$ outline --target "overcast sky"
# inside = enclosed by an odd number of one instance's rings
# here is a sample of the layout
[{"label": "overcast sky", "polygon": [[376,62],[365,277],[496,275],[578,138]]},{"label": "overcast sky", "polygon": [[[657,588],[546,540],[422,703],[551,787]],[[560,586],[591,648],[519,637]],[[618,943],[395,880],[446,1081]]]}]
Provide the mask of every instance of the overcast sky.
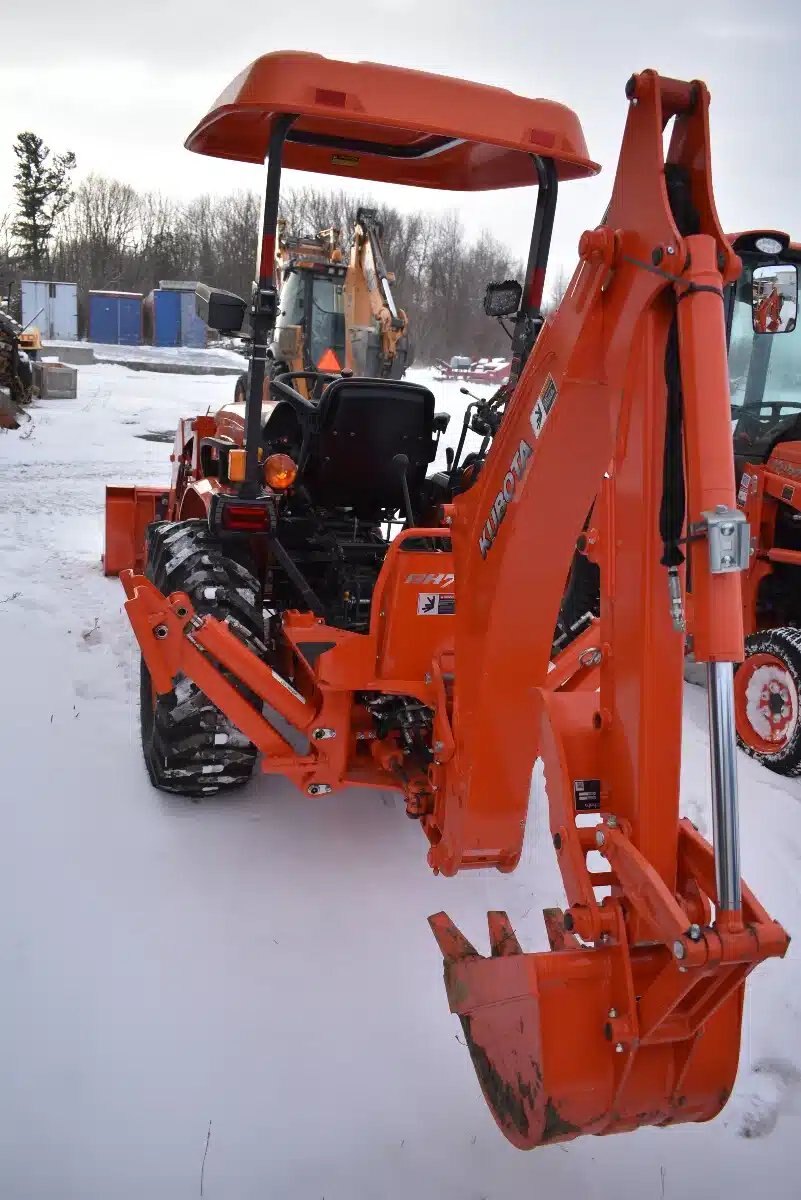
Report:
[{"label": "overcast sky", "polygon": [[[345,59],[366,59],[460,76],[567,103],[579,113],[591,156],[604,167],[599,178],[563,186],[552,260],[573,268],[579,232],[598,222],[610,192],[626,110],[623,88],[630,73],[650,66],[672,77],[704,79],[710,87],[713,161],[718,206],[725,228],[778,227],[801,239],[801,125],[797,78],[801,65],[801,0],[678,0],[673,5],[647,0],[341,0],[291,0],[286,4],[237,4],[206,0],[102,0],[38,0],[33,6],[0,0],[0,210],[12,202],[13,139],[23,128],[38,132],[54,150],[72,149],[78,158],[78,176],[94,171],[180,197],[262,185],[261,169],[191,154],[183,149],[183,139],[229,80],[257,55],[276,49],[310,50]],[[407,208],[457,207],[471,233],[489,227],[522,258],[526,254],[535,194],[530,189],[469,195],[392,188],[392,199]]]}]

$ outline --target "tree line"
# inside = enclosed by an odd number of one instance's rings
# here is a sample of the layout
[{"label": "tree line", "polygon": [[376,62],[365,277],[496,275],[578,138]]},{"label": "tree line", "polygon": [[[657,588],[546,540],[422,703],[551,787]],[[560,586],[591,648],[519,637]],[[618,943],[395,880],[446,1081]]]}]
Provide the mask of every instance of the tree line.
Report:
[{"label": "tree line", "polygon": [[[0,217],[0,283],[3,293],[29,275],[77,283],[81,305],[80,328],[86,333],[86,297],[89,290],[104,289],[147,293],[162,280],[201,280],[246,296],[250,294],[260,216],[260,197],[249,190],[179,201],[93,172],[72,187],[73,155],[54,156],[34,134],[21,134],[15,143],[17,210]],[[395,302],[408,313],[416,361],[422,365],[457,353],[478,357],[508,354],[509,343],[504,331],[483,313],[482,300],[486,282],[521,276],[522,266],[489,231],[470,240],[456,210],[437,215],[423,210],[406,212],[364,196],[355,198],[339,190],[306,185],[283,190],[280,209],[290,233],[307,235],[332,225],[341,228],[346,245],[360,205],[377,209],[383,226],[383,247],[388,268],[395,272]]]}]

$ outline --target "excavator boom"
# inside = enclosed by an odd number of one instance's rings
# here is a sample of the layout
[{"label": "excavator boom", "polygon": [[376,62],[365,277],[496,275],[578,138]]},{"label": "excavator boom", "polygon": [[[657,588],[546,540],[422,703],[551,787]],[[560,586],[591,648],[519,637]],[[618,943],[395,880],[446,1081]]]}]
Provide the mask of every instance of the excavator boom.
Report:
[{"label": "excavator boom", "polygon": [[377,325],[380,339],[379,376],[391,376],[401,340],[407,335],[408,321],[405,312],[397,307],[391,288],[394,277],[385,265],[381,243],[382,229],[377,213],[373,209],[359,208],[355,224],[350,259],[349,286],[346,302],[349,308],[349,327],[365,327],[373,323]]}]

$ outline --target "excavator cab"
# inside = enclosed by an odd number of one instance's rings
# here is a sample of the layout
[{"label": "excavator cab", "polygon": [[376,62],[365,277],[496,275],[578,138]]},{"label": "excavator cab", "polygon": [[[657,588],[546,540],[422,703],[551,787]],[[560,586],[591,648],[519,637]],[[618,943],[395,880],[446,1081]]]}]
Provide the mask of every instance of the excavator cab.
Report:
[{"label": "excavator cab", "polygon": [[291,267],[285,274],[279,298],[279,307],[271,350],[274,374],[298,370],[339,372],[346,366],[345,287],[346,267],[313,264]]}]

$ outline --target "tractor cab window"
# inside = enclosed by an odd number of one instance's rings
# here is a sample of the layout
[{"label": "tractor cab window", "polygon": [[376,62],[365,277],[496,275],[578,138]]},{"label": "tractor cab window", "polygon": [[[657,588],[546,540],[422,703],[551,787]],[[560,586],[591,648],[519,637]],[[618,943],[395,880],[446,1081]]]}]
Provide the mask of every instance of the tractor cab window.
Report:
[{"label": "tractor cab window", "polygon": [[765,268],[746,266],[736,285],[731,322],[729,346],[729,366],[735,460],[738,481],[746,462],[765,461],[777,440],[801,440],[801,332],[793,320],[787,321],[783,332],[758,332],[755,328],[754,293],[763,286],[757,274]]},{"label": "tractor cab window", "polygon": [[293,271],[286,280],[281,291],[280,302],[280,325],[298,326],[303,324],[305,312],[305,274],[298,271]]},{"label": "tractor cab window", "polygon": [[[309,356],[312,364],[325,370],[340,369],[345,366],[345,324],[343,282],[317,273],[313,278],[311,313],[311,327],[309,345]],[[333,364],[334,358],[338,365],[336,369]]]}]

